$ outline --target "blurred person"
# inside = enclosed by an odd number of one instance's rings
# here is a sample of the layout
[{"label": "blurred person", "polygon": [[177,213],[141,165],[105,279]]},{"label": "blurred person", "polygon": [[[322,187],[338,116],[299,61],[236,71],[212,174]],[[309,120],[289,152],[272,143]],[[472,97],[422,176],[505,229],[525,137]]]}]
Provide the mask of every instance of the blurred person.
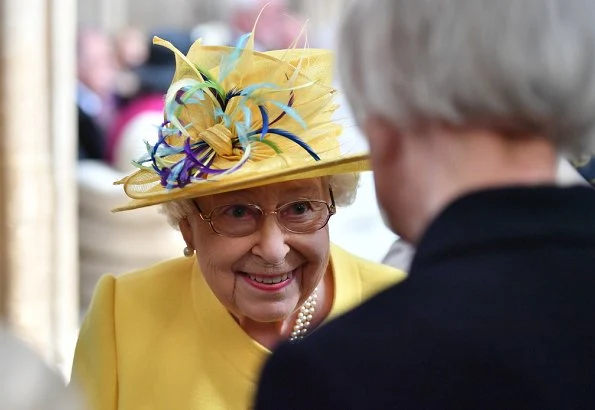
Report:
[{"label": "blurred person", "polygon": [[[105,161],[80,160],[77,169],[77,182],[79,202],[79,213],[80,309],[83,314],[89,306],[93,290],[101,276],[107,273],[118,275],[147,266],[178,255],[184,243],[179,234],[172,230],[166,218],[154,208],[146,208],[138,211],[134,216],[110,213],[111,209],[122,203],[126,197],[120,188],[112,185],[112,181],[120,179],[135,169],[131,161],[146,152],[146,141],[154,145],[157,141],[157,130],[162,123],[165,94],[174,74],[175,59],[172,53],[162,47],[153,45],[147,36],[145,43],[150,52],[148,60],[130,72],[138,79],[138,85],[131,100],[120,109],[108,131]],[[159,34],[166,35],[182,50],[187,51],[191,44],[188,32],[176,30],[162,30]],[[97,241],[97,237],[109,237],[110,241]],[[152,245],[160,242],[158,249],[151,249]]]},{"label": "blurred person", "polygon": [[41,357],[24,342],[13,334],[7,329],[0,326],[0,409],[5,410],[82,410],[80,398],[74,388],[67,389],[60,375],[45,364]]},{"label": "blurred person", "polygon": [[585,186],[555,186],[557,156],[590,154],[595,144],[595,1],[589,0],[378,0],[354,2],[341,26],[339,64],[347,96],[369,141],[378,199],[393,230],[416,248],[408,279],[324,327],[299,344],[280,346],[265,367],[257,397],[256,409],[579,409],[595,408],[595,272],[595,190]]},{"label": "blurred person", "polygon": [[147,35],[139,28],[132,26],[127,26],[120,30],[115,37],[115,50],[119,67],[135,68],[140,66],[147,60],[149,53],[149,45],[147,42]]},{"label": "blurred person", "polygon": [[77,91],[78,125],[78,153],[79,159],[89,158],[102,160],[104,156],[106,137],[105,133],[116,112],[115,86],[117,71],[116,60],[112,42],[108,35],[96,29],[85,28],[79,31],[77,45],[77,74],[78,78]]},{"label": "blurred person", "polygon": [[117,74],[115,82],[115,88],[118,100],[118,107],[125,105],[137,93],[140,86],[139,79],[134,70],[145,63],[149,55],[149,42],[148,37],[143,31],[136,27],[132,26],[127,26],[122,29],[115,35],[114,42],[115,55],[117,60]]},{"label": "blurred person", "polygon": [[73,366],[72,380],[81,384],[92,409],[249,409],[262,363],[280,341],[299,341],[329,321],[385,288],[404,279],[404,272],[361,259],[330,243],[327,223],[341,205],[348,205],[357,190],[357,172],[369,169],[368,154],[343,152],[339,139],[341,127],[331,119],[335,106],[330,52],[323,50],[295,49],[261,53],[253,52],[253,34],[247,34],[237,48],[194,44],[186,56],[167,41],[155,40],[176,54],[176,71],[165,98],[165,120],[158,131],[159,141],[147,144],[146,155],[136,161],[139,170],[120,181],[131,201],[116,210],[130,210],[159,204],[185,241],[184,256],[118,277],[106,275],[100,281],[80,331]]},{"label": "blurred person", "polygon": [[227,0],[229,12],[229,22],[232,32],[232,38],[234,41],[244,33],[252,31],[257,19],[258,21],[258,29],[254,30],[255,40],[255,49],[263,51],[289,48],[302,31],[303,23],[300,16],[290,10],[289,5],[287,0]]},{"label": "blurred person", "polygon": [[[126,173],[133,169],[131,159],[140,157],[146,151],[145,140],[155,144],[157,137],[157,129],[163,121],[163,112],[165,95],[173,77],[175,65],[175,57],[168,49],[152,44],[152,36],[145,39],[149,53],[145,62],[133,70],[138,82],[137,88],[130,100],[119,112],[108,131],[105,155],[105,160],[116,169]],[[154,34],[168,39],[182,52],[187,52],[191,45],[191,38],[189,32],[174,30],[163,30]]]}]

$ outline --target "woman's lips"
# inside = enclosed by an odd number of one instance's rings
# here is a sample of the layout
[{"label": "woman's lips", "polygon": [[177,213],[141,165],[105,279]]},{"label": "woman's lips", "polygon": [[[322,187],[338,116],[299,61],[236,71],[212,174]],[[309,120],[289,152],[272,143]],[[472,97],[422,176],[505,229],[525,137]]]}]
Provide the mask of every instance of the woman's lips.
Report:
[{"label": "woman's lips", "polygon": [[295,270],[292,271],[278,274],[279,275],[265,275],[253,274],[242,272],[244,274],[242,276],[247,283],[253,287],[260,290],[271,291],[276,291],[281,289],[287,286],[291,283],[295,276]]}]

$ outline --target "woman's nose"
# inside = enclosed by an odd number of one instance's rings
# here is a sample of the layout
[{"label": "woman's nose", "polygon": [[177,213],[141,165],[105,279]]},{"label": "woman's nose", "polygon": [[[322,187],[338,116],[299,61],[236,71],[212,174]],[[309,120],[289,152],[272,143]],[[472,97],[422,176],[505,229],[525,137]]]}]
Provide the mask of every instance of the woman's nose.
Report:
[{"label": "woman's nose", "polygon": [[290,248],[286,241],[286,231],[279,225],[276,216],[271,214],[264,216],[259,230],[257,232],[257,238],[256,243],[252,250],[253,253],[259,256],[268,263],[275,264],[282,263],[289,252]]}]

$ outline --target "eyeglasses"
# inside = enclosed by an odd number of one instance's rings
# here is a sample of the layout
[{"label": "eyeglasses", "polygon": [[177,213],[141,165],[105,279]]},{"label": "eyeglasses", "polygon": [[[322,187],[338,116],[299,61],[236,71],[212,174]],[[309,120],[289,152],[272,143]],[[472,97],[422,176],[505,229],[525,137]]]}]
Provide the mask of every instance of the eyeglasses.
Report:
[{"label": "eyeglasses", "polygon": [[231,204],[214,207],[208,215],[204,215],[197,203],[193,201],[202,220],[208,222],[214,232],[222,236],[239,237],[250,235],[258,230],[265,215],[274,214],[279,225],[289,232],[302,234],[315,232],[326,226],[331,216],[337,213],[332,189],[329,189],[331,204],[321,200],[303,200],[293,201],[280,206],[274,210],[268,212],[254,204]]}]

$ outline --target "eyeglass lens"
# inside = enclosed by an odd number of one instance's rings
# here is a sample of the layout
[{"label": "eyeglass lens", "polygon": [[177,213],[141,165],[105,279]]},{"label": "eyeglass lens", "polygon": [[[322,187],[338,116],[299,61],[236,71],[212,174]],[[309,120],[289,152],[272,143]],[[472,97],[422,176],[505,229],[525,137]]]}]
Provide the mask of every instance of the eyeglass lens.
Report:
[{"label": "eyeglass lens", "polygon": [[[313,232],[324,227],[330,216],[329,206],[324,202],[311,200],[309,201],[297,201],[286,204],[280,207],[275,211],[268,213],[274,213],[279,224],[290,231],[298,233],[304,233]],[[214,208],[211,214],[210,218],[213,229],[217,232],[224,235],[240,236],[251,234],[257,230],[264,213],[258,206],[249,204],[233,204]]]}]

